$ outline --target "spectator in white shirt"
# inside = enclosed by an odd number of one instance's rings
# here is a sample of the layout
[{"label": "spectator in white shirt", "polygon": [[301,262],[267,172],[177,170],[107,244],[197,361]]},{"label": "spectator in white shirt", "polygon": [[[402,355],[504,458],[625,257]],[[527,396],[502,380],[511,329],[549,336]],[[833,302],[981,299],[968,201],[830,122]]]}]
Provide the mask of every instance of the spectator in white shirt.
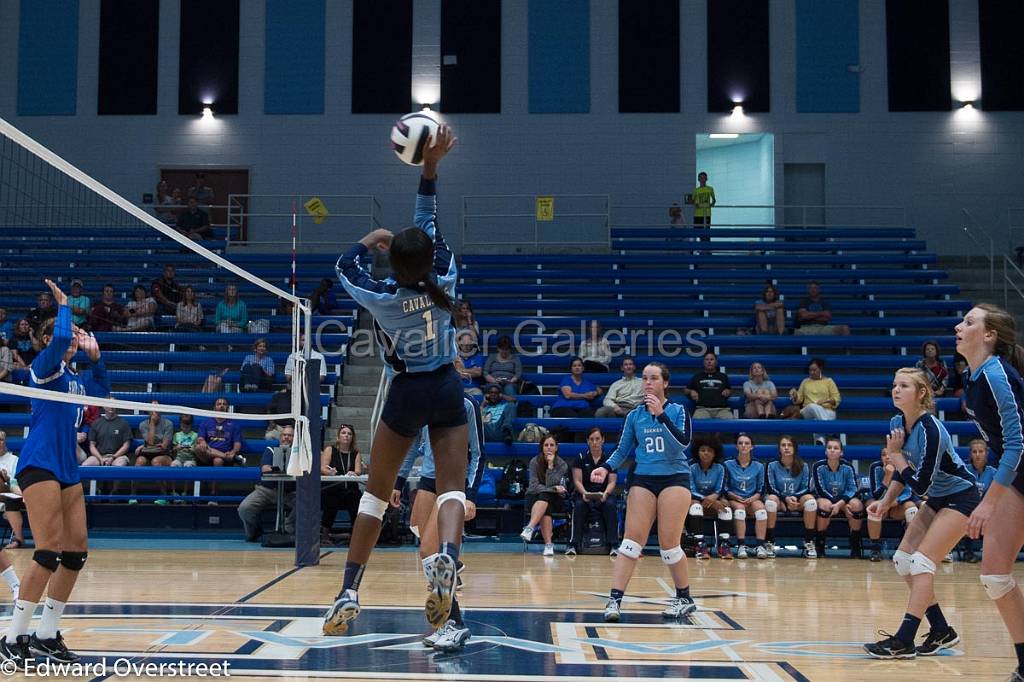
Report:
[{"label": "spectator in white shirt", "polygon": [[[305,344],[305,333],[300,333],[298,350],[290,354],[287,359],[284,372],[287,380],[290,382],[292,377],[297,359],[303,357],[303,351]],[[327,373],[327,367],[324,355],[314,349],[310,348],[310,360],[315,359],[320,360],[319,371],[320,379],[321,383],[325,381]]]},{"label": "spectator in white shirt", "polygon": [[644,396],[642,380],[635,375],[636,367],[635,360],[629,356],[624,356],[621,368],[623,377],[612,384],[603,400],[603,405],[595,413],[595,417],[625,417],[633,409],[644,402]]},{"label": "spectator in white shirt", "polygon": [[604,373],[608,372],[612,356],[608,342],[604,337],[601,323],[593,319],[590,324],[590,337],[581,343],[579,356],[583,361],[585,372],[599,372]]},{"label": "spectator in white shirt", "polygon": [[[15,475],[19,457],[7,449],[6,433],[0,429],[0,491],[7,492],[20,496],[21,490],[15,479]],[[24,505],[19,498],[7,498],[4,500],[5,506],[4,517],[10,525],[12,532],[12,538],[5,548],[15,549],[24,546],[23,531],[23,519]]]}]

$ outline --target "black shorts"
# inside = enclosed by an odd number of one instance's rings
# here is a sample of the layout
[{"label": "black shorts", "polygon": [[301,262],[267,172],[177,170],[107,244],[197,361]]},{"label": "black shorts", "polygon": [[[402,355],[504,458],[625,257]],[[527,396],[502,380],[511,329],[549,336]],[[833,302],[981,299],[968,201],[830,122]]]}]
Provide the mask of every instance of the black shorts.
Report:
[{"label": "black shorts", "polygon": [[436,478],[422,477],[418,480],[416,488],[417,490],[427,492],[436,495]]},{"label": "black shorts", "polygon": [[968,517],[981,502],[980,494],[975,486],[971,487],[963,491],[949,495],[940,497],[932,496],[928,498],[925,504],[937,513],[943,509],[947,508],[952,509]]},{"label": "black shorts", "polygon": [[560,494],[549,492],[543,492],[536,494],[528,494],[525,498],[525,506],[526,514],[530,515],[533,505],[538,501],[544,501],[549,504],[545,512],[545,516],[550,516],[553,514],[562,512],[564,499]]},{"label": "black shorts", "polygon": [[657,497],[661,492],[670,487],[682,487],[689,490],[690,476],[686,473],[679,473],[669,475],[655,476],[635,475],[631,477],[630,486],[638,486],[650,491]]},{"label": "black shorts", "polygon": [[81,483],[68,483],[59,480],[54,473],[46,469],[32,466],[28,466],[15,476],[19,487],[24,491],[30,486],[43,481],[55,481],[59,483],[61,491],[76,485],[81,485]]},{"label": "black shorts", "polygon": [[395,433],[408,438],[415,437],[424,426],[443,428],[457,427],[467,424],[464,402],[464,392],[461,379],[451,364],[430,372],[398,374],[393,380],[380,419]]},{"label": "black shorts", "polygon": [[711,228],[711,216],[694,216],[693,220],[694,228],[699,229]]}]

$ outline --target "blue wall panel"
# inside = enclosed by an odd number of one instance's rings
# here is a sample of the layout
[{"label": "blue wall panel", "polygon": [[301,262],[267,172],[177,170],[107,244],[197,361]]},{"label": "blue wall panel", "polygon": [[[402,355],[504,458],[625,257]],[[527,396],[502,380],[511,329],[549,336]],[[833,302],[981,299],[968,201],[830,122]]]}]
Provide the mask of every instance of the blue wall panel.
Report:
[{"label": "blue wall panel", "polygon": [[325,84],[325,0],[266,0],[264,114],[324,114]]},{"label": "blue wall panel", "polygon": [[77,69],[79,0],[22,0],[20,7],[18,62],[18,87],[17,114],[23,116],[46,115],[75,115],[77,98]]},{"label": "blue wall panel", "polygon": [[850,72],[848,66],[860,64],[858,0],[796,0],[797,111],[805,113],[824,112],[859,112],[859,74]]},{"label": "blue wall panel", "polygon": [[547,0],[530,0],[528,12],[529,27],[528,70],[530,113],[586,113],[590,111],[590,23],[589,0],[561,0],[554,2]]}]

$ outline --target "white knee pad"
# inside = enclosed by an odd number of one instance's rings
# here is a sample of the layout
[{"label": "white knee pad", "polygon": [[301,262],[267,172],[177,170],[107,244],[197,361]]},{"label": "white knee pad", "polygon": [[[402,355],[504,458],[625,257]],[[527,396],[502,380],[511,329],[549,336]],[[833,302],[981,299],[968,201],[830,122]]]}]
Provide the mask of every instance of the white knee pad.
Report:
[{"label": "white knee pad", "polygon": [[765,503],[765,510],[769,513],[776,513],[778,510],[778,503],[774,500],[767,500]]},{"label": "white knee pad", "polygon": [[733,514],[732,509],[727,507],[718,512],[718,519],[722,521],[731,521],[733,518]]},{"label": "white knee pad", "polygon": [[619,554],[631,559],[638,559],[642,553],[642,547],[637,543],[628,539],[623,539],[623,540],[618,550]]},{"label": "white knee pad", "polygon": [[660,553],[663,561],[666,565],[672,565],[677,563],[683,559],[685,554],[679,545],[674,548],[666,550],[662,549]]},{"label": "white knee pad", "polygon": [[911,523],[914,518],[918,513],[919,511],[917,507],[906,509],[905,514],[905,520],[907,524]]},{"label": "white knee pad", "polygon": [[703,506],[699,503],[693,503],[690,508],[688,512],[690,516],[699,517],[703,517]]},{"label": "white knee pad", "polygon": [[744,521],[747,517],[746,511],[743,509],[736,509],[733,513],[733,518],[738,521]]},{"label": "white knee pad", "polygon": [[382,520],[389,504],[388,502],[377,498],[368,491],[364,491],[361,497],[358,508],[358,513],[368,515],[378,519]]},{"label": "white knee pad", "polygon": [[459,501],[465,510],[466,504],[466,496],[464,491],[450,491],[437,496],[436,503],[437,509],[440,510],[443,504],[449,501],[454,500]]},{"label": "white knee pad", "polygon": [[815,499],[812,498],[804,502],[803,507],[804,511],[811,512],[816,512],[818,509],[818,505]]},{"label": "white knee pad", "polygon": [[1012,574],[1002,575],[986,575],[982,574],[980,579],[990,599],[997,600],[1001,598],[1016,588],[1016,583]]},{"label": "white knee pad", "polygon": [[913,563],[912,555],[901,550],[897,550],[893,556],[893,561],[897,575],[904,576],[910,575]]},{"label": "white knee pad", "polygon": [[768,516],[768,511],[765,509],[757,509],[754,514],[754,519],[760,521],[767,520]]},{"label": "white knee pad", "polygon": [[925,555],[919,551],[914,553],[911,557],[912,564],[910,568],[910,575],[930,574],[934,575],[936,568],[935,563]]},{"label": "white knee pad", "polygon": [[412,525],[410,525],[409,528],[413,535],[418,539],[420,538],[420,534],[418,526]]}]

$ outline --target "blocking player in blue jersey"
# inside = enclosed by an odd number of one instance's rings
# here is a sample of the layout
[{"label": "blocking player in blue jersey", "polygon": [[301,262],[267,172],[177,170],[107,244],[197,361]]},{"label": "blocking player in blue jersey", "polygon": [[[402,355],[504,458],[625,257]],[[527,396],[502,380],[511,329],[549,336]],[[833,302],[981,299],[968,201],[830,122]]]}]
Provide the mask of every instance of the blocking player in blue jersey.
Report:
[{"label": "blocking player in blue jersey", "polygon": [[843,459],[843,446],[838,437],[827,437],[825,447],[826,459],[815,462],[811,472],[811,483],[817,495],[817,530],[815,538],[816,553],[820,557],[825,557],[826,532],[831,520],[841,513],[847,518],[850,529],[851,558],[861,558],[861,530],[865,513],[863,503],[857,496],[858,487],[855,472],[851,464]]},{"label": "blocking player in blue jersey", "polygon": [[747,434],[739,434],[736,440],[737,455],[735,459],[726,460],[724,464],[726,473],[725,494],[733,513],[737,543],[736,558],[745,559],[749,556],[745,540],[747,516],[752,516],[755,520],[756,554],[758,559],[770,558],[766,545],[767,513],[762,499],[765,476],[765,469],[763,463],[753,460],[753,441]]},{"label": "blocking player in blue jersey", "polygon": [[624,536],[613,567],[612,586],[604,614],[605,621],[616,622],[620,619],[622,598],[653,524],[657,519],[660,553],[672,576],[676,594],[662,614],[665,618],[681,619],[697,609],[691,596],[685,555],[680,542],[685,521],[691,502],[688,448],[691,436],[690,416],[682,405],[669,403],[666,396],[670,378],[669,370],[663,363],[647,364],[642,373],[644,404],[633,409],[627,416],[617,448],[607,462],[595,468],[591,475],[591,482],[603,483],[609,472],[615,471],[629,455],[635,458],[636,466],[628,493]]},{"label": "blocking player in blue jersey", "polygon": [[[918,506],[914,498],[914,491],[908,485],[896,498],[894,503],[889,509],[885,517],[877,518],[868,517],[867,523],[870,545],[869,561],[876,562],[881,561],[881,536],[882,526],[885,519],[892,519],[900,521],[905,521],[908,526],[918,512]],[[883,446],[880,453],[880,459],[871,464],[869,470],[869,489],[867,493],[867,502],[881,500],[896,474],[896,470],[888,454],[887,448]]]},{"label": "blocking player in blue jersey", "polygon": [[802,512],[804,526],[804,556],[809,559],[815,559],[817,554],[814,542],[816,520],[817,504],[811,488],[810,475],[810,467],[800,458],[798,445],[792,436],[784,435],[779,438],[777,448],[778,452],[776,460],[768,464],[765,479],[765,488],[766,492],[765,509],[768,515],[767,528],[767,537],[772,555],[774,555],[774,532],[778,511]]},{"label": "blocking player in blue jersey", "polygon": [[[77,662],[78,655],[68,650],[59,630],[59,622],[78,575],[87,559],[87,531],[84,498],[76,454],[76,435],[86,406],[33,398],[31,402],[30,432],[21,452],[15,477],[20,485],[35,541],[33,560],[25,574],[6,635],[0,639],[0,655],[24,670],[30,660],[44,658],[62,662]],[[30,370],[30,386],[58,393],[104,397],[109,396],[109,385],[99,347],[94,338],[73,325],[66,294],[52,281],[46,280],[58,309],[57,316],[42,323],[37,335],[44,349],[33,360]],[[92,363],[91,376],[80,375],[68,365],[79,349],[84,351]],[[40,622],[33,635],[28,633],[33,613],[45,589],[47,596]]]},{"label": "blocking player in blue jersey", "polygon": [[[324,634],[343,634],[359,612],[358,590],[366,564],[376,542],[401,463],[421,428],[428,426],[436,468],[438,527],[441,549],[431,560],[431,589],[425,608],[428,623],[435,628],[452,623],[448,634],[453,646],[461,646],[470,635],[452,598],[466,510],[465,481],[468,432],[461,380],[452,363],[456,355],[452,319],[457,269],[454,257],[437,226],[436,182],[438,164],[457,141],[447,125],[441,125],[423,152],[423,169],[416,201],[414,226],[394,235],[387,229],[373,230],[340,257],[335,270],[347,293],[373,316],[375,334],[391,384],[374,437],[368,480],[353,527],[341,592],[325,617]],[[385,280],[376,279],[360,260],[375,251],[388,253],[393,276]]]},{"label": "blocking player in blue jersey", "polygon": [[1019,550],[1024,543],[1024,470],[1022,466],[1024,407],[1024,350],[1018,344],[1015,320],[1007,311],[990,304],[979,304],[970,310],[956,327],[956,349],[967,361],[969,372],[965,387],[965,411],[974,421],[997,459],[997,472],[980,505],[972,513],[968,526],[969,535],[974,539],[984,535],[981,580],[988,595],[994,601],[1014,644],[1018,665],[1010,680],[1024,682],[1024,598],[1011,573]]},{"label": "blocking player in blue jersey", "polygon": [[[901,413],[891,420],[886,449],[896,471],[881,500],[872,502],[867,509],[872,518],[883,518],[907,486],[927,500],[908,527],[893,559],[896,571],[908,584],[910,591],[906,613],[897,632],[877,642],[863,645],[873,658],[894,659],[914,658],[918,655],[932,655],[959,642],[959,636],[946,620],[937,602],[934,587],[936,566],[958,542],[966,530],[969,516],[981,501],[973,475],[957,454],[949,434],[934,414],[934,399],[930,379],[920,368],[902,368],[895,373],[892,391],[893,403]],[[917,631],[924,617],[929,619],[930,629],[923,644],[915,646]]]}]

